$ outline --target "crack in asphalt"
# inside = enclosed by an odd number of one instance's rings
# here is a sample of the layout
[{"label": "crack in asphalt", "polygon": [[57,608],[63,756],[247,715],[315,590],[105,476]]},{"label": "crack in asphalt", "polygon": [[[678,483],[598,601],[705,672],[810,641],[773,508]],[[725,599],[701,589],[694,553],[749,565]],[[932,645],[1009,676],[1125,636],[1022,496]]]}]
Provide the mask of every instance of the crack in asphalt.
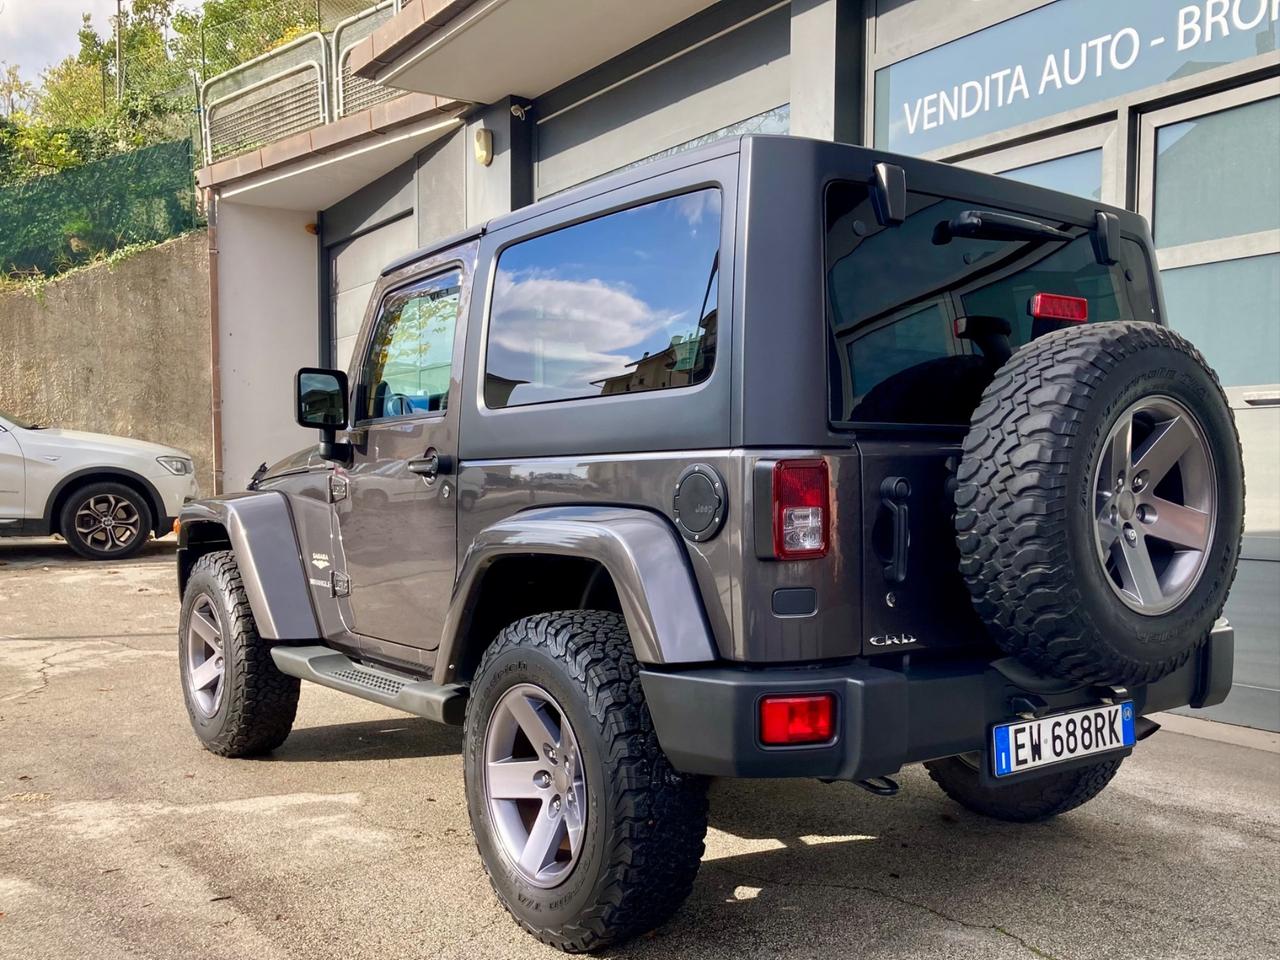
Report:
[{"label": "crack in asphalt", "polygon": [[[151,637],[170,636],[169,631],[157,633],[144,633],[102,636],[17,637],[0,636],[0,642],[46,642],[55,641],[101,643],[122,648],[138,653],[147,653],[151,651],[124,643],[117,637]],[[58,650],[40,659],[40,665],[34,671],[39,681],[38,685],[26,689],[18,693],[0,698],[0,702],[21,704],[41,693],[45,692],[50,686],[50,679],[48,673],[54,666],[51,661],[67,651]]]},{"label": "crack in asphalt", "polygon": [[11,697],[3,698],[5,702],[20,704],[32,697],[47,690],[50,684],[48,672],[53,666],[50,661],[59,653],[56,652],[40,659],[40,666],[34,671],[40,682],[37,686],[29,688]]},{"label": "crack in asphalt", "polygon": [[869,893],[906,906],[922,910],[940,919],[968,929],[996,932],[1011,940],[1036,957],[1045,960],[1059,960],[1055,956],[1029,942],[1022,937],[997,924],[978,923],[953,916],[928,905],[869,885],[844,883],[833,880],[823,881],[819,880],[781,879],[747,873],[727,867],[722,863],[710,863],[703,866],[718,869],[732,877],[762,886],[775,885],[794,887],[825,888]]}]

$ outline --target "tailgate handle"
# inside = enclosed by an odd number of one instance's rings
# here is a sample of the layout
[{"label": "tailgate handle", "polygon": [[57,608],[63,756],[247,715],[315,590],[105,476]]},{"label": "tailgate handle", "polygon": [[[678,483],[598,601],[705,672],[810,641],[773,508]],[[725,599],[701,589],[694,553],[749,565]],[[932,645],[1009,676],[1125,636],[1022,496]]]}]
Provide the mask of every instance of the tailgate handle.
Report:
[{"label": "tailgate handle", "polygon": [[893,583],[901,583],[906,581],[909,543],[909,519],[908,500],[912,491],[909,481],[902,477],[887,477],[881,482],[881,493],[882,503],[889,511],[892,524],[892,542],[891,557],[884,565],[884,575],[886,580]]}]

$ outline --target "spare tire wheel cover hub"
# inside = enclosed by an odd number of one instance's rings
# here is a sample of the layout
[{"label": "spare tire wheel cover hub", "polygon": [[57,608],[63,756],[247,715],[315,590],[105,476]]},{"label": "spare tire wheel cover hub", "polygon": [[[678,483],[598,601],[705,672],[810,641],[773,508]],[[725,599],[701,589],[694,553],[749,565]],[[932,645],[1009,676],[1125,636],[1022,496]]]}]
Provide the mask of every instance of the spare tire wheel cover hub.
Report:
[{"label": "spare tire wheel cover hub", "polygon": [[1202,577],[1213,539],[1219,497],[1212,453],[1202,427],[1186,407],[1170,397],[1152,394],[1128,406],[1111,426],[1093,469],[1093,487],[1097,509],[1094,525],[1094,541],[1105,578],[1117,597],[1135,612],[1152,617],[1170,611],[1184,601]]}]

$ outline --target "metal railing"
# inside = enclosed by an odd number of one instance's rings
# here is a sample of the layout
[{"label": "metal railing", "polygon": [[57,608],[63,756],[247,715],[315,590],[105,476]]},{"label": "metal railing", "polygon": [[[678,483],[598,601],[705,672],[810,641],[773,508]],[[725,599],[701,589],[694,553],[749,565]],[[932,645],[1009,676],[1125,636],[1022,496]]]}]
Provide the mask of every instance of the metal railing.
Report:
[{"label": "metal railing", "polygon": [[354,75],[348,64],[353,47],[397,13],[402,0],[384,0],[338,22],[330,33],[311,32],[207,80],[202,86],[200,95],[202,136],[206,164],[235,156],[401,96],[403,92]]},{"label": "metal railing", "polygon": [[339,23],[333,31],[331,45],[334,58],[334,95],[335,119],[347,116],[398,96],[404,92],[358,76],[351,71],[349,64],[350,55],[356,45],[393,17],[399,6],[399,0],[386,0]]}]

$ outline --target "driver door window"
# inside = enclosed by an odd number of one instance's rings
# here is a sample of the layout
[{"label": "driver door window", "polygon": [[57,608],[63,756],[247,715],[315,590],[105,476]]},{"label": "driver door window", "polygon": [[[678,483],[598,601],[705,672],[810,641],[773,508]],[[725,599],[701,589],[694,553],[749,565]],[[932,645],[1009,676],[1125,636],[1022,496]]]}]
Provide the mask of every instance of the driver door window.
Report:
[{"label": "driver door window", "polygon": [[388,295],[372,335],[359,380],[359,419],[363,421],[440,414],[447,409],[456,326],[461,286],[461,273],[452,271]]}]

